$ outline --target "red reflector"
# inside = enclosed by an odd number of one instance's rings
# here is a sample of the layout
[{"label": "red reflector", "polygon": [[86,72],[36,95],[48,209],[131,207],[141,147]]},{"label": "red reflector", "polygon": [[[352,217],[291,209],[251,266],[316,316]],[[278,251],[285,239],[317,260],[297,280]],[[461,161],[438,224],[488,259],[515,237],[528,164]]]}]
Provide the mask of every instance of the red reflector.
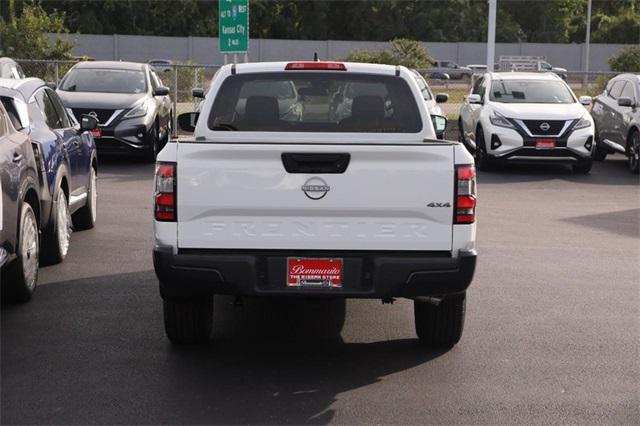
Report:
[{"label": "red reflector", "polygon": [[456,216],[456,223],[460,224],[469,223],[473,223],[475,219],[475,215],[463,214],[459,214],[457,215]]},{"label": "red reflector", "polygon": [[291,62],[286,65],[285,70],[323,70],[346,71],[346,67],[343,63],[331,62],[322,62],[308,61],[306,62]]},{"label": "red reflector", "polygon": [[172,211],[167,212],[157,211],[155,215],[156,219],[156,220],[163,221],[174,221],[175,219],[175,213]]},{"label": "red reflector", "polygon": [[174,194],[172,193],[161,193],[156,195],[156,204],[157,206],[168,207],[173,207],[174,205]]},{"label": "red reflector", "polygon": [[458,166],[457,169],[457,176],[459,180],[470,180],[474,178],[476,174],[475,173],[475,167],[472,165],[465,165],[463,166]]},{"label": "red reflector", "polygon": [[474,197],[470,196],[458,196],[457,199],[457,205],[456,205],[458,209],[471,209],[475,208],[476,204],[476,201]]}]

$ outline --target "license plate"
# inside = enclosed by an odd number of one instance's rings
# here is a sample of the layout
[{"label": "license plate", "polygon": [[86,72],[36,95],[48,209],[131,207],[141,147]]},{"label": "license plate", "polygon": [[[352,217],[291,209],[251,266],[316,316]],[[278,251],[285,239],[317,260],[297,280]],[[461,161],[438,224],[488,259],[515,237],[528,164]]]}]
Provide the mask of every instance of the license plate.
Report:
[{"label": "license plate", "polygon": [[550,139],[540,139],[536,140],[536,146],[535,144],[536,149],[551,149],[555,148],[556,145],[554,140]]},{"label": "license plate", "polygon": [[102,134],[100,127],[95,129],[91,130],[91,134],[92,134],[94,138],[100,138]]},{"label": "license plate", "polygon": [[343,283],[342,279],[343,275],[343,260],[332,258],[287,258],[287,287],[318,287],[341,288]]}]

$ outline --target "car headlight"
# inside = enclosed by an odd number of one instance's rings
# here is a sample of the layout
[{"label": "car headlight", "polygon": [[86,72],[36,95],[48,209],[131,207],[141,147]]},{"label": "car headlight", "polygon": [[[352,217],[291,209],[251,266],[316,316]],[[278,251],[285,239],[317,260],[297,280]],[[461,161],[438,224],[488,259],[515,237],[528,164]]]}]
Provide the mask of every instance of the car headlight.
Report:
[{"label": "car headlight", "polygon": [[574,127],[574,130],[576,130],[590,127],[591,125],[591,121],[587,118],[583,116]]},{"label": "car headlight", "polygon": [[132,109],[126,114],[124,118],[133,118],[142,117],[146,115],[148,111],[148,106],[146,102],[144,102],[132,108]]},{"label": "car headlight", "polygon": [[492,124],[496,126],[507,128],[513,128],[513,126],[509,120],[505,117],[497,112],[494,111],[492,115],[491,114],[489,118],[491,123]]}]

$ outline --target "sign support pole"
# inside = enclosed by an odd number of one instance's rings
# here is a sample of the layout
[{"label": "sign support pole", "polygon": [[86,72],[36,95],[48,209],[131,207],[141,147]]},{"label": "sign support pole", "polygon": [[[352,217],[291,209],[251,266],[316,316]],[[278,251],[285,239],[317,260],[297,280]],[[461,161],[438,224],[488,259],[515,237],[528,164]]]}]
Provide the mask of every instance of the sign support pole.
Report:
[{"label": "sign support pole", "polygon": [[487,72],[491,72],[494,71],[495,55],[495,41],[496,19],[497,0],[488,0],[489,8],[488,25],[487,48]]},{"label": "sign support pole", "polygon": [[590,40],[591,20],[592,4],[592,0],[588,0],[587,20],[586,25],[586,38],[585,42],[586,46],[585,57],[585,73],[583,81],[583,88],[588,85],[588,75],[590,63]]}]

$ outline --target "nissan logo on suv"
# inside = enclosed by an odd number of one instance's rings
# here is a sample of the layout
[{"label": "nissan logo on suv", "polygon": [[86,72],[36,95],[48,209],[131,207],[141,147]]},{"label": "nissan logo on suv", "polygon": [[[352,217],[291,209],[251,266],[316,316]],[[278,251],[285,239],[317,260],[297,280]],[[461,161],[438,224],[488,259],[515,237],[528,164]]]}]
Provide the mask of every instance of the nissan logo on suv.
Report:
[{"label": "nissan logo on suv", "polygon": [[539,126],[542,131],[547,132],[550,128],[550,124],[546,122],[544,122],[539,125],[541,126]]}]

